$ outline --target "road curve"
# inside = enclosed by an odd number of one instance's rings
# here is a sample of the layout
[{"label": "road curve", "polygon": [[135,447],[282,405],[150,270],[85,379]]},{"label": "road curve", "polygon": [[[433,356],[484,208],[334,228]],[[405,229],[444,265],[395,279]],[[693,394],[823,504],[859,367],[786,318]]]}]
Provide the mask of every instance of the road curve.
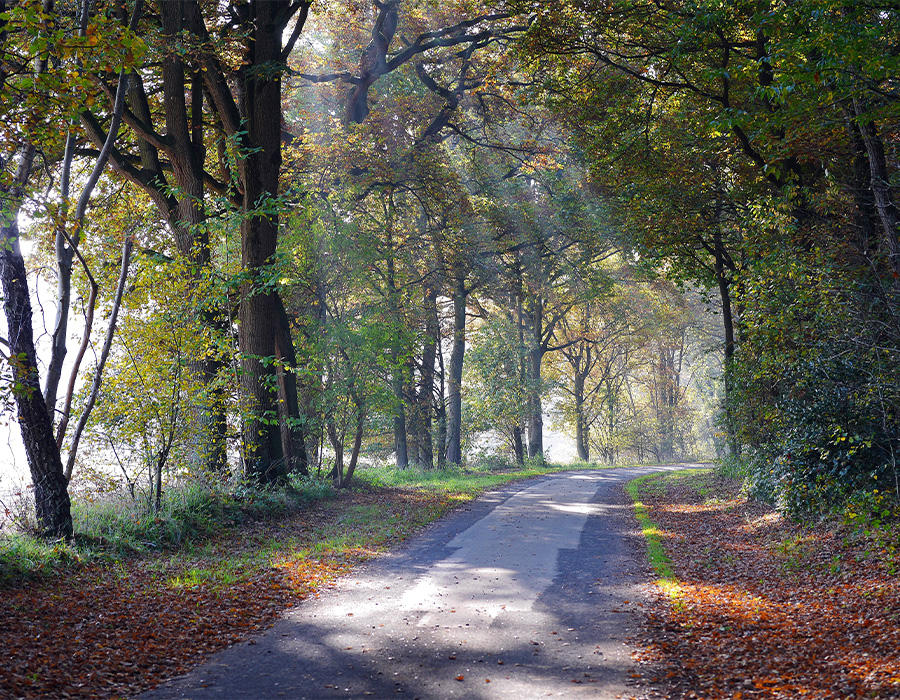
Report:
[{"label": "road curve", "polygon": [[567,472],[508,486],[488,494],[439,522],[394,553],[360,567],[317,598],[303,602],[263,634],[217,654],[193,671],[140,696],[140,700],[273,699],[397,698],[491,700],[526,700],[545,696],[599,700],[628,696],[627,675],[631,651],[626,642],[632,618],[623,607],[641,597],[645,574],[633,543],[635,527],[619,485],[642,474],[680,467],[674,466]]}]

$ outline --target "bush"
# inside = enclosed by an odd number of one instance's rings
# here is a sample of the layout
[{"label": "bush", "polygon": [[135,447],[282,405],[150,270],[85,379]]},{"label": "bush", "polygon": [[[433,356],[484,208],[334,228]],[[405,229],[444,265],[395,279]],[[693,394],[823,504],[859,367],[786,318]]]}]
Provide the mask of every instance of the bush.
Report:
[{"label": "bush", "polygon": [[195,481],[168,488],[159,513],[153,509],[150,500],[140,493],[134,497],[126,490],[110,492],[83,491],[74,495],[72,511],[76,535],[74,543],[41,541],[27,528],[12,529],[0,536],[0,583],[48,573],[66,567],[100,559],[113,559],[125,555],[156,550],[177,548],[190,541],[207,538],[246,520],[273,517],[302,508],[311,503],[333,497],[337,492],[327,480],[292,476],[288,488],[259,488],[242,482],[217,487]]}]

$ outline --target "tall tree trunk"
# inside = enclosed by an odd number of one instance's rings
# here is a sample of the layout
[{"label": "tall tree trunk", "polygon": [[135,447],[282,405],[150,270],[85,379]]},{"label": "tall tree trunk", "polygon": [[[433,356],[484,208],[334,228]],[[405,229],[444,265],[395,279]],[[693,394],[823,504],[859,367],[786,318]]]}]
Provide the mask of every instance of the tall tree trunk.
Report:
[{"label": "tall tree trunk", "polygon": [[357,392],[351,390],[350,394],[356,409],[356,426],[350,461],[348,465],[346,473],[342,479],[340,486],[343,488],[348,488],[351,482],[357,464],[364,432],[365,420],[365,406]]},{"label": "tall tree trunk", "polygon": [[732,403],[733,363],[735,348],[734,324],[732,307],[731,292],[726,265],[726,257],[720,229],[717,228],[714,237],[714,259],[716,277],[720,294],[724,335],[724,368],[723,381],[724,389],[725,427],[730,450],[736,457],[741,455],[741,445],[737,435],[737,427],[735,423]]},{"label": "tall tree trunk", "polygon": [[518,464],[524,464],[525,456],[525,451],[523,441],[523,433],[521,425],[516,424],[513,428],[513,448],[515,459]]},{"label": "tall tree trunk", "polygon": [[432,419],[434,398],[435,364],[440,331],[437,304],[437,287],[431,286],[426,289],[424,302],[425,314],[425,337],[422,353],[422,361],[416,401],[419,418],[418,461],[426,468],[430,469],[434,467],[434,450],[432,438]]},{"label": "tall tree trunk", "polygon": [[0,188],[0,280],[2,284],[4,311],[7,319],[10,364],[13,374],[19,424],[34,488],[35,507],[38,526],[44,536],[72,539],[73,533],[70,502],[59,449],[54,436],[52,419],[42,393],[33,336],[32,313],[25,266],[19,241],[18,215],[22,196],[21,191],[28,179],[35,153],[34,146],[28,145],[21,154],[14,188]]},{"label": "tall tree trunk", "polygon": [[67,351],[68,318],[71,302],[71,280],[75,251],[66,239],[65,231],[66,221],[69,206],[71,165],[74,157],[75,137],[71,130],[67,137],[61,169],[60,191],[61,221],[57,223],[55,238],[55,252],[57,264],[57,285],[56,316],[51,341],[51,358],[48,364],[44,395],[51,417],[55,421],[55,411],[59,384],[61,380],[63,366]]},{"label": "tall tree trunk", "polygon": [[391,347],[392,371],[392,390],[394,398],[394,414],[393,418],[395,459],[397,468],[406,469],[409,465],[407,442],[407,432],[405,402],[405,363],[402,359],[402,349],[400,344],[402,322],[400,310],[400,290],[397,285],[395,264],[391,234],[388,229],[388,239],[387,280],[386,278],[388,309],[391,321],[397,325]]},{"label": "tall tree trunk", "polygon": [[529,371],[528,394],[528,451],[529,457],[543,458],[543,447],[541,391],[541,366],[544,352],[541,341],[543,325],[543,303],[538,297],[532,297],[530,318],[531,326],[530,346],[528,350],[528,367]]},{"label": "tall tree trunk", "polygon": [[576,369],[574,381],[575,414],[576,430],[576,446],[578,459],[584,461],[588,461],[589,457],[589,449],[586,422],[584,414],[585,395],[584,397],[585,377],[584,373]]},{"label": "tall tree trunk", "polygon": [[900,212],[893,200],[883,144],[873,121],[866,118],[860,107],[858,99],[854,99],[854,106],[860,131],[868,156],[871,178],[871,187],[874,197],[876,210],[881,221],[885,241],[889,256],[889,260],[895,279],[895,284],[900,284],[900,224]]},{"label": "tall tree trunk", "polygon": [[453,336],[448,381],[448,407],[446,461],[452,464],[460,465],[462,461],[461,446],[461,388],[465,347],[466,303],[467,295],[464,276],[460,275],[455,278],[452,296],[454,316]]},{"label": "tall tree trunk", "polygon": [[281,69],[283,65],[281,45],[284,18],[290,13],[288,0],[249,3],[247,10],[251,16],[252,37],[248,43],[247,69],[242,76],[242,113],[245,123],[248,150],[242,154],[243,214],[241,225],[242,264],[248,277],[241,287],[239,342],[242,359],[241,383],[245,416],[243,432],[244,457],[247,476],[258,483],[275,483],[283,481],[285,474],[276,392],[277,380],[274,359],[276,355],[274,321],[278,316],[277,291],[262,291],[266,286],[265,273],[276,251],[278,224],[278,216],[275,210],[281,161]]},{"label": "tall tree trunk", "polygon": [[[173,96],[164,100],[166,132],[172,144],[169,154],[176,190],[170,199],[157,202],[164,208],[173,231],[179,256],[188,261],[192,286],[192,307],[197,323],[216,332],[220,330],[214,314],[196,292],[211,262],[210,241],[205,227],[206,213],[204,206],[204,149],[202,124],[203,96],[201,77],[195,72],[187,82],[184,58],[178,51],[166,52],[162,67],[164,95]],[[227,468],[225,400],[224,390],[216,380],[225,363],[211,352],[190,359],[189,369],[201,391],[192,411],[197,432],[192,459],[200,469],[209,473],[219,473]],[[197,32],[202,21],[197,3],[192,0],[178,0],[160,3],[160,17],[164,34],[172,45],[179,43],[182,32]],[[150,123],[150,113],[136,92],[133,101],[139,114]],[[148,163],[158,166],[147,153]],[[190,106],[183,97],[190,94]]]},{"label": "tall tree trunk", "polygon": [[[525,322],[523,304],[523,296],[521,270],[519,264],[520,253],[516,251],[515,282],[516,286],[514,302],[516,311],[518,374],[520,386],[528,388],[528,381],[527,354],[524,337],[525,329]],[[525,458],[525,446],[523,442],[527,434],[527,428],[524,424],[524,420],[521,417],[514,429],[514,450],[518,464],[524,464]]]},{"label": "tall tree trunk", "polygon": [[877,222],[879,218],[875,206],[874,197],[871,186],[871,173],[866,146],[863,140],[862,133],[855,117],[855,113],[852,108],[845,108],[845,116],[849,139],[853,155],[853,193],[856,209],[854,216],[858,232],[857,237],[857,248],[864,257],[868,257],[870,253],[877,245]]},{"label": "tall tree trunk", "polygon": [[275,335],[276,354],[279,361],[277,365],[280,433],[286,467],[290,471],[305,475],[309,473],[308,458],[305,435],[305,421],[300,409],[295,369],[297,364],[294,345],[291,334],[290,321],[281,299],[276,296],[275,301],[277,306],[278,316],[275,326]]},{"label": "tall tree trunk", "polygon": [[435,412],[438,425],[437,432],[437,468],[442,469],[446,466],[447,422],[446,376],[442,349],[439,345],[437,353],[439,372],[439,392],[437,401],[435,403]]},{"label": "tall tree trunk", "polygon": [[407,434],[404,401],[404,379],[402,370],[399,366],[399,360],[395,353],[394,358],[395,367],[392,382],[392,386],[395,402],[393,423],[394,429],[394,443],[396,466],[401,469],[406,469],[409,465],[407,446]]},{"label": "tall tree trunk", "polygon": [[422,417],[418,400],[418,382],[416,378],[416,357],[408,356],[404,365],[404,403],[408,407],[407,418],[407,449],[410,462],[414,465],[421,466],[420,453],[420,447],[422,439]]}]

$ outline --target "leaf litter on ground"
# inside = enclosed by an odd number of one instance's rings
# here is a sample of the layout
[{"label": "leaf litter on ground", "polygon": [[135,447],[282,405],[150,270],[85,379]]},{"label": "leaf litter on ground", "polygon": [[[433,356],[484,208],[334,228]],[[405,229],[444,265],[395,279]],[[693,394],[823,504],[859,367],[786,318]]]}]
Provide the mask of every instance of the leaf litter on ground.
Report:
[{"label": "leaf litter on ground", "polygon": [[342,492],[339,497],[281,517],[264,519],[223,533],[209,542],[177,553],[162,553],[79,567],[0,588],[0,698],[117,698],[136,694],[185,671],[210,654],[242,640],[272,624],[280,614],[322,588],[357,563],[399,541],[461,501],[451,494],[412,489],[382,487],[363,491]]},{"label": "leaf litter on ground", "polygon": [[642,698],[880,698],[900,698],[900,591],[896,551],[875,534],[830,519],[811,525],[797,524],[779,515],[768,505],[745,498],[740,480],[709,474],[667,477],[641,492],[640,499],[660,531],[678,583],[674,593],[659,594],[653,604],[643,609],[644,626],[637,658]]}]

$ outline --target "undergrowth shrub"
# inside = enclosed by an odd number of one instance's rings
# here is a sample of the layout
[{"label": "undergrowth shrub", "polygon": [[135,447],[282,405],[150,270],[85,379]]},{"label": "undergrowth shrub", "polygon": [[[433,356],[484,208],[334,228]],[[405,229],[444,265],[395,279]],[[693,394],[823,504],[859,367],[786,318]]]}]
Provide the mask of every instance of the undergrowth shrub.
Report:
[{"label": "undergrowth shrub", "polygon": [[292,475],[287,488],[260,488],[242,482],[213,485],[192,481],[170,486],[166,491],[159,512],[154,509],[149,498],[139,492],[132,495],[127,489],[106,492],[83,490],[73,495],[72,514],[76,536],[73,543],[43,541],[35,537],[33,529],[8,527],[0,536],[0,582],[42,574],[71,565],[149,551],[178,548],[189,541],[207,538],[246,520],[273,517],[296,510],[316,501],[333,497],[337,491],[327,480]]},{"label": "undergrowth shrub", "polygon": [[851,357],[823,357],[827,348],[820,348],[792,366],[782,368],[779,376],[769,379],[777,386],[755,429],[764,433],[764,439],[757,439],[742,461],[752,494],[772,502],[782,511],[794,517],[822,516],[840,509],[857,495],[893,489],[895,498],[898,478],[895,455],[898,444],[897,426],[886,418],[882,387],[874,386],[877,378],[861,376],[857,362]]},{"label": "undergrowth shrub", "polygon": [[4,532],[0,537],[0,586],[7,585],[15,581],[60,571],[93,558],[92,553],[87,553],[73,543],[44,541],[24,532]]},{"label": "undergrowth shrub", "polygon": [[722,476],[728,478],[746,478],[749,473],[749,465],[747,460],[743,457],[733,453],[722,455],[715,460],[716,470]]}]

